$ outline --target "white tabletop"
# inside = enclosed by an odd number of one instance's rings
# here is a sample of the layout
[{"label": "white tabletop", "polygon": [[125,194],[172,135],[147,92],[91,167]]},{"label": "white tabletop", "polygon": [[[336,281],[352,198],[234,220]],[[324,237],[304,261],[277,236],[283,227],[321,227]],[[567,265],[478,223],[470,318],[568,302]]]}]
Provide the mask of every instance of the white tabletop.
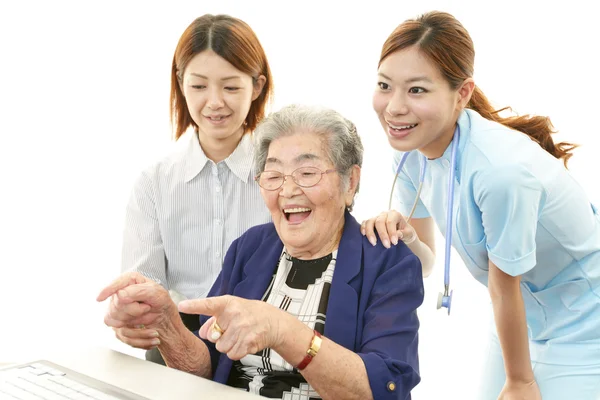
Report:
[{"label": "white tabletop", "polygon": [[54,354],[45,359],[96,379],[124,389],[152,400],[170,400],[174,399],[183,400],[208,400],[265,399],[261,396],[252,395],[224,385],[180,371],[143,360],[112,350],[104,348],[91,348],[87,349]]}]

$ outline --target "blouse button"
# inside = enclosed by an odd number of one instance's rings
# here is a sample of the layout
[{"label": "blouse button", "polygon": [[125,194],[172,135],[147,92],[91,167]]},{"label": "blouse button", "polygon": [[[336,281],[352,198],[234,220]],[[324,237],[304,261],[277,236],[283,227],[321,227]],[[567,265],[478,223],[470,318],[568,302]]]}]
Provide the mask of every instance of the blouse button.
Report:
[{"label": "blouse button", "polygon": [[393,392],[394,392],[396,388],[396,384],[392,381],[391,381],[387,383],[387,387],[388,391]]}]

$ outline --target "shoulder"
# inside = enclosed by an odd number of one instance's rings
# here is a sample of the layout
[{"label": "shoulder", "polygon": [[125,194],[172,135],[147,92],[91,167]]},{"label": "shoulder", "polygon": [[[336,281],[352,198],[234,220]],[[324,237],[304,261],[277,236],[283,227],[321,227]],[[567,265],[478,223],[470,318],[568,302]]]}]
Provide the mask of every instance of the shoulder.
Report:
[{"label": "shoulder", "polygon": [[462,122],[468,127],[467,140],[461,160],[463,176],[475,190],[507,191],[519,187],[542,189],[550,177],[561,169],[560,161],[555,159],[524,133],[517,131],[493,121],[487,120],[472,110],[465,110],[469,118],[468,123]]},{"label": "shoulder", "polygon": [[340,243],[340,249],[342,248],[353,257],[361,257],[360,252],[362,248],[362,261],[364,265],[365,273],[372,274],[378,274],[385,270],[393,268],[396,265],[401,263],[408,266],[412,269],[421,269],[420,261],[408,247],[408,246],[401,241],[396,245],[392,245],[389,249],[384,247],[377,232],[375,231],[377,242],[375,246],[370,243],[367,237],[360,234],[360,225],[352,214],[346,212],[345,221],[344,232],[341,239],[343,243]]},{"label": "shoulder", "polygon": [[475,202],[481,209],[485,204],[488,211],[498,215],[504,213],[504,215],[515,207],[525,207],[533,201],[537,204],[544,201],[546,197],[546,191],[543,182],[525,165],[516,163],[499,166],[488,166],[473,177],[473,196]]},{"label": "shoulder", "polygon": [[188,135],[184,135],[175,143],[171,146],[166,155],[154,162],[148,165],[139,173],[136,181],[136,185],[145,184],[154,186],[175,185],[185,179],[185,174],[186,168],[189,163],[190,146],[194,143]]},{"label": "shoulder", "polygon": [[508,163],[499,165],[488,165],[478,171],[474,178],[475,187],[485,188],[489,190],[496,190],[504,188],[511,190],[524,185],[531,188],[536,187],[541,188],[541,182],[533,173],[528,165],[521,163]]},{"label": "shoulder", "polygon": [[[163,178],[181,174],[181,178],[186,165],[187,152],[182,148],[174,148],[169,154],[148,166],[143,170],[142,174],[145,175],[154,180],[158,180]],[[179,140],[185,140],[188,138],[183,138]]]},{"label": "shoulder", "polygon": [[367,276],[371,275],[376,280],[384,281],[401,282],[423,282],[421,263],[418,257],[412,252],[408,246],[401,241],[396,245],[392,245],[389,249],[384,247],[378,237],[376,246],[372,246],[366,237],[362,237],[362,244],[364,251],[364,272]]},{"label": "shoulder", "polygon": [[467,109],[458,120],[461,128],[461,133],[466,133],[466,142],[463,157],[470,168],[500,168],[514,164],[529,165],[537,164],[550,165],[556,164],[556,160],[551,156],[532,139],[526,134],[496,122],[485,119],[475,111]]},{"label": "shoulder", "polygon": [[377,301],[373,299],[386,299],[385,303],[390,304],[397,310],[411,303],[413,298],[420,306],[424,297],[424,285],[422,267],[419,258],[409,249],[407,245],[400,241],[397,245],[392,245],[388,250],[380,243],[373,247],[367,240],[364,244],[364,256],[362,262],[362,279],[360,291],[368,302]]},{"label": "shoulder", "polygon": [[[472,200],[474,204],[483,214],[487,215],[486,219],[488,227],[494,224],[505,226],[508,215],[512,225],[524,224],[526,225],[530,222],[529,217],[536,217],[540,213],[548,199],[548,194],[543,182],[530,171],[526,166],[519,164],[513,164],[500,167],[489,167],[482,171],[473,180]],[[524,225],[524,229],[530,228]]]},{"label": "shoulder", "polygon": [[247,252],[256,250],[264,243],[277,243],[279,240],[272,240],[275,238],[279,238],[273,222],[257,225],[250,228],[237,239],[233,242],[236,244],[238,252]]},{"label": "shoulder", "polygon": [[384,256],[383,271],[401,271],[401,276],[400,280],[407,281],[415,281],[422,282],[422,267],[419,259],[409,248],[404,242],[400,241],[398,244],[382,251]]},{"label": "shoulder", "polygon": [[[229,277],[234,276],[238,277],[232,281],[237,282],[245,276],[249,276],[260,275],[266,266],[275,266],[283,246],[272,222],[267,224],[257,225],[249,229],[238,238],[233,241],[225,257],[223,267],[222,274]],[[229,288],[231,293],[233,288]]]}]

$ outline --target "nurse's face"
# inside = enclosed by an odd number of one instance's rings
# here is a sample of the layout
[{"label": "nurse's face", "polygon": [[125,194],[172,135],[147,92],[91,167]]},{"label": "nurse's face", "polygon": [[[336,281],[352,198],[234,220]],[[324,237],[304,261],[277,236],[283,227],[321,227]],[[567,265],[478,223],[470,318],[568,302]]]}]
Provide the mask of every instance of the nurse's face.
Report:
[{"label": "nurse's face", "polygon": [[392,53],[382,62],[378,71],[378,82],[373,98],[373,105],[391,146],[398,151],[411,151],[417,149],[431,159],[440,157],[451,141],[459,113],[466,104],[462,87],[454,91],[435,65],[415,47],[412,47]]}]

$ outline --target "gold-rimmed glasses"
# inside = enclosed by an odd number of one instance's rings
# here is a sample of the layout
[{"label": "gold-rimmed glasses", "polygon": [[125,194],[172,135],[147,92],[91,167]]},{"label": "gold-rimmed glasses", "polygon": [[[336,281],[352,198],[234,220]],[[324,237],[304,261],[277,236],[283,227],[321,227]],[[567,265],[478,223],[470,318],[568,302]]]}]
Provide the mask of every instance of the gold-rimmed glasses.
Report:
[{"label": "gold-rimmed glasses", "polygon": [[324,175],[336,171],[336,169],[330,169],[323,171],[315,167],[300,167],[288,175],[286,175],[278,171],[272,171],[268,170],[262,172],[255,177],[255,180],[263,189],[273,191],[282,187],[287,177],[291,177],[294,182],[299,186],[305,188],[311,187],[317,185],[321,180]]}]

